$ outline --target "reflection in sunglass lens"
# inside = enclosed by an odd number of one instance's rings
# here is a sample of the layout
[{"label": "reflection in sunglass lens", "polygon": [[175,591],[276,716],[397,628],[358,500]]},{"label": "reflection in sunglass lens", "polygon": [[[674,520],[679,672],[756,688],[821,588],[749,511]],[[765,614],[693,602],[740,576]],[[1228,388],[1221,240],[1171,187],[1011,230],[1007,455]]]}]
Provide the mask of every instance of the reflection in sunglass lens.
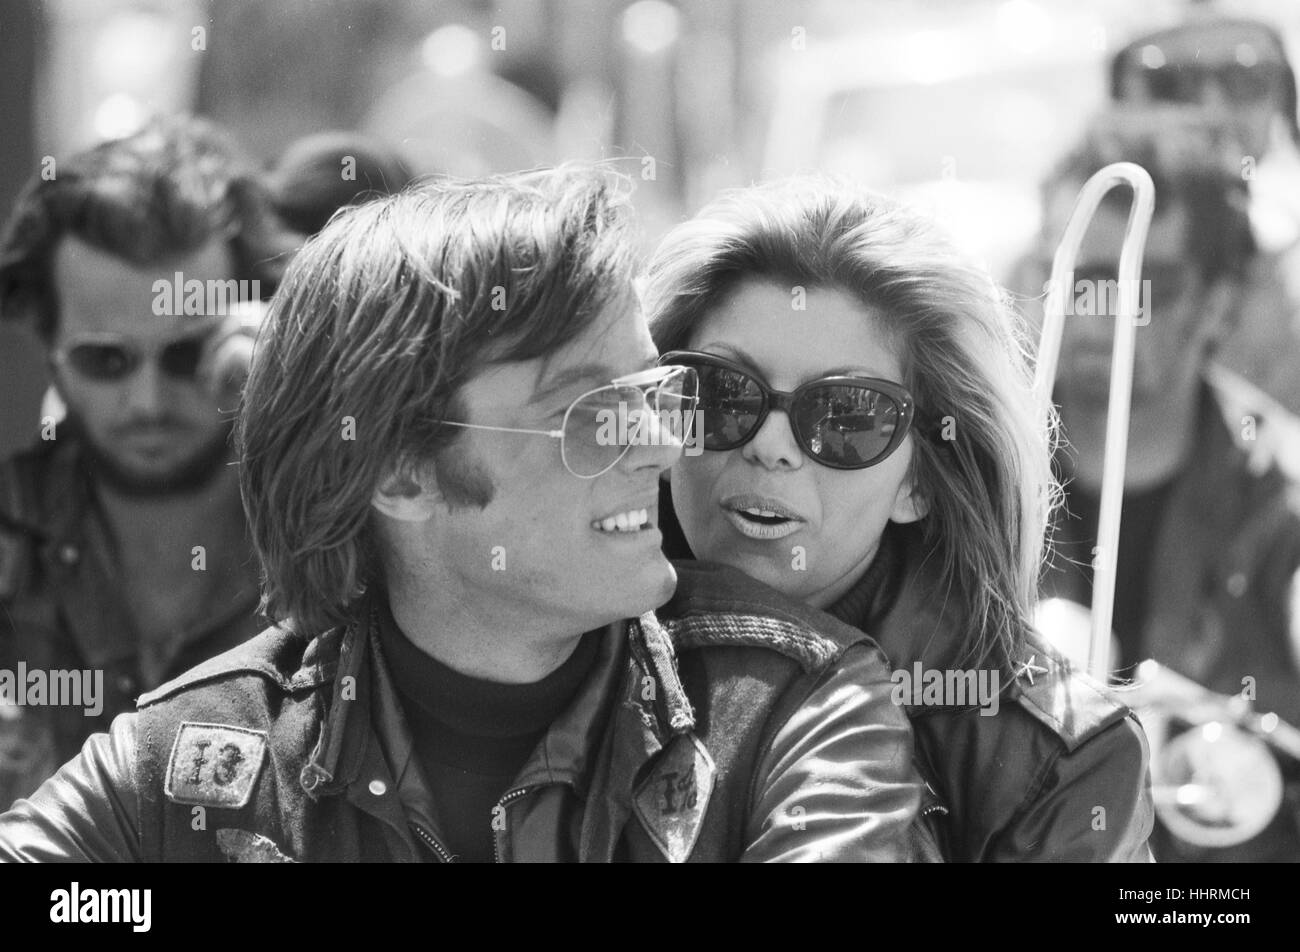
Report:
[{"label": "reflection in sunglass lens", "polygon": [[807,450],[820,459],[842,465],[861,465],[877,458],[888,448],[900,422],[901,410],[893,398],[863,386],[829,385],[814,388],[802,394],[794,408],[796,428]]},{"label": "reflection in sunglass lens", "polygon": [[698,368],[700,394],[699,401],[704,447],[711,450],[725,450],[743,442],[748,436],[757,422],[763,406],[763,394],[757,382],[748,375],[717,366],[702,365]]},{"label": "reflection in sunglass lens", "polygon": [[103,381],[120,379],[133,371],[139,361],[137,355],[120,345],[87,343],[78,345],[69,350],[67,356],[68,362],[78,374],[89,379]]}]

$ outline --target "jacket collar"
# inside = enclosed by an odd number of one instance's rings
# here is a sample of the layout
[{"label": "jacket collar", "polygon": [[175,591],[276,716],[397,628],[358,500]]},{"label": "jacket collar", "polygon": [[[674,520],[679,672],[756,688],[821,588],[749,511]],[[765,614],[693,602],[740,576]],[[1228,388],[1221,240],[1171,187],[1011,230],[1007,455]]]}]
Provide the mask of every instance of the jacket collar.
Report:
[{"label": "jacket collar", "polygon": [[944,669],[959,666],[963,661],[962,634],[965,630],[966,598],[953,581],[943,579],[937,552],[926,545],[920,524],[887,524],[875,560],[860,579],[829,611],[831,615],[860,629],[878,642],[894,668],[910,668],[919,662],[926,669]]},{"label": "jacket collar", "polygon": [[[628,741],[640,755],[638,766],[660,749],[670,736],[691,731],[695,717],[677,674],[671,640],[651,612],[637,620],[616,622],[607,627],[592,671],[564,712],[554,721],[512,785],[511,790],[550,784],[569,784],[580,797],[589,794],[594,762],[604,747],[604,733],[612,719],[616,729],[635,738],[621,737],[615,748],[620,751]],[[362,781],[363,765],[373,764],[372,747],[383,751],[390,777],[419,776],[405,767],[412,747],[409,729],[395,704],[395,690],[376,648],[376,616],[369,599],[363,599],[351,624],[320,636],[321,648],[306,657],[319,665],[319,656],[337,643],[337,663],[332,698],[316,745],[302,773],[303,788],[313,797],[337,794]]]}]

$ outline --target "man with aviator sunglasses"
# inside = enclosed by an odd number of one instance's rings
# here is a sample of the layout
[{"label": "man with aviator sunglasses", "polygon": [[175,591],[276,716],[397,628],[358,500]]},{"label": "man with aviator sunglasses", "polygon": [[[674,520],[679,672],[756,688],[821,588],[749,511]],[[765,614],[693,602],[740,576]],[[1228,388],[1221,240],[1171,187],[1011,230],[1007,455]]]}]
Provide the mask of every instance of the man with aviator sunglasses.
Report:
[{"label": "man with aviator sunglasses", "polygon": [[[0,669],[103,672],[98,711],[89,717],[80,706],[18,707],[1,723],[0,806],[29,793],[88,737],[165,679],[250,637],[259,629],[256,557],[248,540],[229,440],[261,303],[225,295],[228,288],[274,291],[279,255],[292,247],[248,166],[217,129],[194,119],[157,119],[135,134],[60,160],[56,178],[35,177],[18,201],[0,247],[0,317],[32,330],[45,350],[52,388],[34,447],[0,464]],[[212,314],[169,314],[157,287],[179,280],[224,292]]]}]

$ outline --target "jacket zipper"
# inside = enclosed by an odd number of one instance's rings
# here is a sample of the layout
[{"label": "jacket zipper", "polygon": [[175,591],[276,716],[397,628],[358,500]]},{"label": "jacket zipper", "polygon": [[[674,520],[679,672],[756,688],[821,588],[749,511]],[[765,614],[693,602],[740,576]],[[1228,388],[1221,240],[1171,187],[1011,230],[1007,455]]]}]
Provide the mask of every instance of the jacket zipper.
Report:
[{"label": "jacket zipper", "polygon": [[416,823],[409,824],[419,839],[440,859],[446,863],[451,863],[455,861],[453,856],[427,831]]},{"label": "jacket zipper", "polygon": [[[504,811],[506,804],[527,794],[534,788],[530,787],[524,787],[508,792],[498,801],[497,806]],[[502,863],[500,841],[504,837],[505,831],[494,831],[493,839],[494,843],[494,863]]]}]

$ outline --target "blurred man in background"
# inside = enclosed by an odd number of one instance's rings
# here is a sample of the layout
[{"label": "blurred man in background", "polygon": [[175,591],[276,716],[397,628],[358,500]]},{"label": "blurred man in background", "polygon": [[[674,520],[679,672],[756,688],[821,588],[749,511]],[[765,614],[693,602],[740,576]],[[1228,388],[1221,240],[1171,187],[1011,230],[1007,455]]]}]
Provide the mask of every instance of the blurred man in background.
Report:
[{"label": "blurred man in background", "polygon": [[1236,152],[1228,158],[1249,189],[1249,217],[1259,251],[1252,259],[1237,299],[1236,331],[1220,351],[1220,362],[1293,412],[1300,412],[1300,376],[1293,371],[1300,358],[1300,126],[1297,122],[1297,82],[1280,35],[1270,25],[1254,20],[1223,16],[1210,9],[1192,9],[1183,23],[1135,38],[1111,58],[1110,93],[1117,103],[1139,105],[1174,105],[1198,112],[1211,122],[1232,130]]},{"label": "blurred man in background", "polygon": [[[1131,678],[1132,667],[1148,656],[1224,695],[1240,695],[1294,723],[1300,713],[1300,647],[1295,605],[1300,554],[1300,503],[1294,475],[1277,438],[1284,421],[1245,410],[1249,396],[1231,392],[1231,380],[1210,376],[1213,355],[1243,317],[1237,305],[1255,253],[1247,211],[1246,184],[1224,157],[1233,153],[1229,138],[1201,113],[1148,109],[1104,117],[1060,164],[1044,186],[1045,220],[1039,257],[1046,265],[1083,182],[1111,161],[1133,160],[1153,174],[1157,200],[1144,258],[1113,619],[1120,654],[1112,666]],[[1056,564],[1045,580],[1046,593],[1088,604],[1099,510],[1118,261],[1131,199],[1127,192],[1110,192],[1085,236],[1071,285],[1074,307],[1067,315],[1055,393],[1069,446],[1060,460],[1066,484],[1066,512],[1056,528]],[[1295,850],[1291,816],[1284,810],[1275,826],[1231,858],[1280,858],[1277,850]],[[1176,858],[1168,844],[1159,859]]]},{"label": "blurred man in background", "polygon": [[[155,120],[138,133],[47,164],[22,192],[0,243],[0,319],[23,325],[39,337],[66,418],[44,417],[32,448],[0,463],[0,671],[9,672],[7,706],[0,706],[0,806],[27,793],[145,690],[259,631],[257,563],[247,536],[229,438],[249,351],[245,325],[273,290],[288,242],[250,168],[215,128],[195,120]],[[76,705],[35,689],[48,672],[86,671],[84,703]]]}]

